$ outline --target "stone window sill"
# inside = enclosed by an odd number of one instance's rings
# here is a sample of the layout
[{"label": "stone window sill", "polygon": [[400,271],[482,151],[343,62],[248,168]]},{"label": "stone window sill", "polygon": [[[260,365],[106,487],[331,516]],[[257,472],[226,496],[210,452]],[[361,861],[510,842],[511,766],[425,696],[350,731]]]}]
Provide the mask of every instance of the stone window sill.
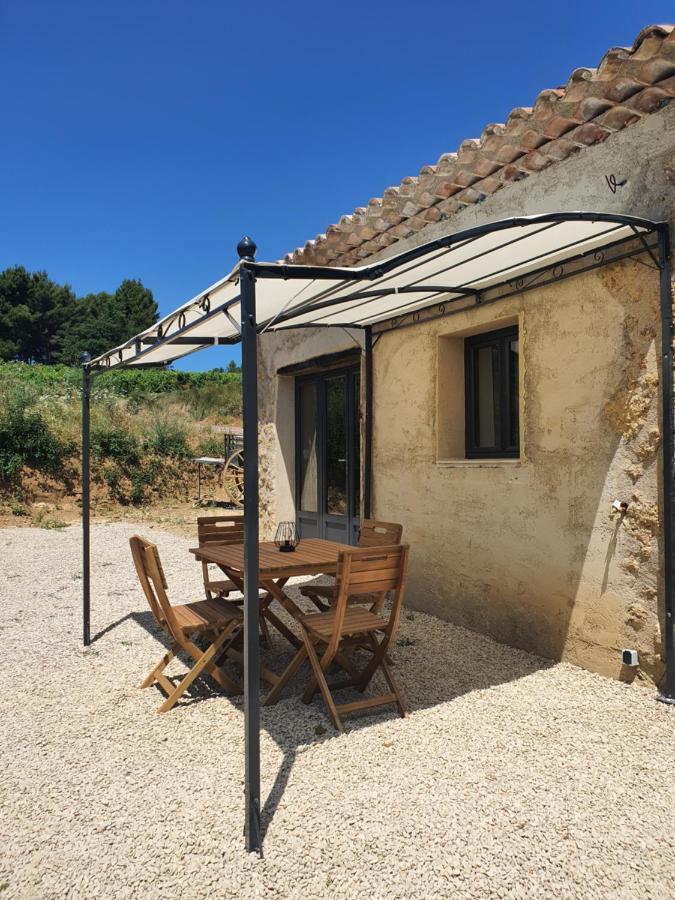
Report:
[{"label": "stone window sill", "polygon": [[458,459],[440,459],[436,460],[436,466],[446,468],[458,467],[467,468],[491,468],[514,467],[520,467],[523,463],[523,459],[508,458],[502,459],[498,458],[476,459],[470,459],[460,458]]}]

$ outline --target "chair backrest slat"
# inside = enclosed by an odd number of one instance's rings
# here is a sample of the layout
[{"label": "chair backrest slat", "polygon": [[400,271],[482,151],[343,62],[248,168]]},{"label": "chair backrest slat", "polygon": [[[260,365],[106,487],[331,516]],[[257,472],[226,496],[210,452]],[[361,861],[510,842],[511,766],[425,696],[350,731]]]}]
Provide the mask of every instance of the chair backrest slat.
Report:
[{"label": "chair backrest slat", "polygon": [[131,553],[140,582],[153,615],[162,628],[175,635],[178,626],[171,605],[166,592],[167,584],[158,550],[156,545],[136,535],[130,538]]},{"label": "chair backrest slat", "polygon": [[397,630],[403,599],[409,549],[407,545],[397,544],[391,546],[356,548],[343,551],[339,554],[337,570],[337,596],[334,634],[331,639],[331,646],[337,646],[344,619],[349,597],[355,595],[362,595],[366,592],[380,593],[393,590],[394,594],[387,630],[388,640],[393,638]]},{"label": "chair backrest slat", "polygon": [[359,532],[358,547],[390,546],[401,542],[403,528],[400,524],[381,521],[373,519],[364,519],[361,524]]},{"label": "chair backrest slat", "polygon": [[219,543],[223,544],[244,543],[244,518],[240,515],[231,515],[229,516],[220,516],[198,517],[197,522],[199,546],[209,543]]}]

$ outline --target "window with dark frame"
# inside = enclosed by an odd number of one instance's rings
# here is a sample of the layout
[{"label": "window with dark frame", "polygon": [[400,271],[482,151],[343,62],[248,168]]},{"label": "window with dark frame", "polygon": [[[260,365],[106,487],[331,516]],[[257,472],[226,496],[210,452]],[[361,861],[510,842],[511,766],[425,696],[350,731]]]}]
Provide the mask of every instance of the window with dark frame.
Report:
[{"label": "window with dark frame", "polygon": [[518,326],[503,329],[466,338],[464,351],[465,359],[466,458],[510,458],[519,456],[519,345]]}]

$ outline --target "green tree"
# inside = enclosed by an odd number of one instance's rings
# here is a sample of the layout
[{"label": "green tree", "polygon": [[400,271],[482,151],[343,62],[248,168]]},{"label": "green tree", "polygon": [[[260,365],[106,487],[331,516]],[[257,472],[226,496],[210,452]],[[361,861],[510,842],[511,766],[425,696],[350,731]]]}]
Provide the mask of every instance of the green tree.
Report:
[{"label": "green tree", "polygon": [[79,365],[83,351],[88,350],[94,357],[121,342],[115,340],[119,333],[121,325],[119,319],[113,321],[110,313],[111,295],[106,292],[90,294],[78,299],[69,311],[69,315],[63,323],[58,336],[58,348],[55,361],[69,365]]},{"label": "green tree", "polygon": [[23,266],[15,266],[0,272],[0,357],[7,360],[13,359],[33,363],[50,363],[55,362],[59,344],[59,335],[64,323],[69,317],[77,299],[68,285],[62,286],[50,280],[46,272],[29,273]]},{"label": "green tree", "polygon": [[113,306],[117,313],[122,315],[123,326],[121,330],[126,330],[128,338],[151,326],[158,320],[158,308],[151,291],[143,286],[142,281],[135,279],[125,279],[113,295]]},{"label": "green tree", "polygon": [[124,280],[113,295],[106,292],[91,294],[77,300],[60,334],[58,361],[70,365],[78,365],[84,350],[89,351],[95,357],[120,344],[157,322],[158,310],[151,291],[143,286],[141,280]]},{"label": "green tree", "polygon": [[143,286],[141,280],[125,279],[113,294],[105,292],[90,294],[78,299],[68,285],[62,286],[50,280],[45,272],[29,273],[24,267],[18,266],[0,272],[0,359],[37,363],[78,365],[85,350],[96,356],[113,347],[119,345],[156,322],[158,311],[151,291]]}]

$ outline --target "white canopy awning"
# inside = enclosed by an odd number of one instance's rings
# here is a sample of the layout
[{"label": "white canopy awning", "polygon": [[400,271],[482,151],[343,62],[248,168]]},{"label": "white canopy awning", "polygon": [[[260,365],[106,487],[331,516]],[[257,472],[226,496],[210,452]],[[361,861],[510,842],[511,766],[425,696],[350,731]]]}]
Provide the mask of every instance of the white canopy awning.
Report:
[{"label": "white canopy awning", "polygon": [[302,326],[360,328],[423,309],[433,303],[479,298],[487,290],[506,283],[513,284],[541,270],[592,255],[630,239],[638,239],[648,248],[647,237],[655,230],[656,224],[642,219],[606,213],[566,212],[503,220],[443,237],[375,264],[351,268],[294,265],[242,261],[227,275],[142,333],[90,362],[95,368],[166,364],[215,343],[238,343],[240,336],[239,271],[243,264],[251,269],[260,284],[256,292],[257,320],[259,331]]}]

